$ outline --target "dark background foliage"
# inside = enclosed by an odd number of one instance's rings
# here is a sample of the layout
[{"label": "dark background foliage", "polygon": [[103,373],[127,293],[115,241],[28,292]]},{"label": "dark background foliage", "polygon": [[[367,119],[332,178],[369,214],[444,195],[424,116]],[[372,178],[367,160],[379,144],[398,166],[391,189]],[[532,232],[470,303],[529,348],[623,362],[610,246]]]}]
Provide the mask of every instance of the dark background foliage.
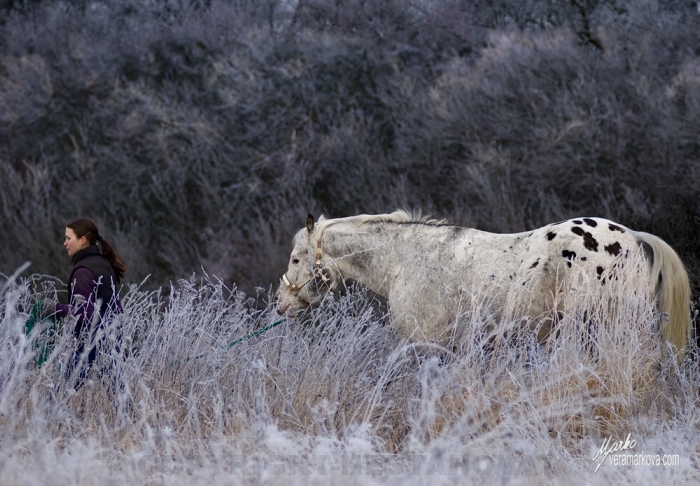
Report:
[{"label": "dark background foliage", "polygon": [[67,277],[70,265],[61,245],[65,222],[79,215],[94,217],[129,265],[127,280],[155,287],[206,270],[250,293],[257,287],[271,288],[285,269],[293,233],[302,227],[307,212],[328,208],[333,217],[419,207],[457,223],[491,231],[515,232],[580,215],[603,216],[662,237],[678,251],[689,269],[696,297],[700,292],[700,16],[693,1],[611,1],[301,0],[58,2],[60,1],[0,1],[0,272],[9,274],[29,259],[31,272]]}]

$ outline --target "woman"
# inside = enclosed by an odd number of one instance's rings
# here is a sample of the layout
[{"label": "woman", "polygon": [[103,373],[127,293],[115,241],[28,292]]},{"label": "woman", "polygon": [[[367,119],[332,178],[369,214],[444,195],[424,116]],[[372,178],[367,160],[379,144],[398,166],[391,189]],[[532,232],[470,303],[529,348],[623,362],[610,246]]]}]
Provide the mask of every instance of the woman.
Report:
[{"label": "woman", "polygon": [[123,313],[123,308],[118,296],[120,282],[126,271],[125,261],[117,255],[109,243],[102,238],[96,225],[91,219],[80,218],[66,224],[64,247],[74,263],[74,267],[69,279],[69,305],[63,304],[50,300],[44,300],[43,315],[55,315],[62,318],[73,316],[77,319],[73,333],[79,344],[73,359],[68,364],[68,374],[72,373],[74,368],[83,364],[79,377],[79,386],[95,360],[100,342],[112,315]]}]

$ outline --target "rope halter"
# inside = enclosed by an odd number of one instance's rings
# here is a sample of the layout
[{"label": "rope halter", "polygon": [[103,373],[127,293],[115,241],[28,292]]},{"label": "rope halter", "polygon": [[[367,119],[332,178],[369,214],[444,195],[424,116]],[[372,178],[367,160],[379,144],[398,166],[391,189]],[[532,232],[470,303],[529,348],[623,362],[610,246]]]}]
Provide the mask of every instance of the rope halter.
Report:
[{"label": "rope halter", "polygon": [[302,283],[298,284],[292,284],[289,280],[285,273],[282,277],[282,281],[290,291],[296,294],[312,280],[315,278],[319,277],[324,283],[330,281],[329,277],[322,273],[321,260],[323,254],[320,239],[317,243],[317,248],[315,252],[316,261],[315,262],[315,266],[309,277]]}]

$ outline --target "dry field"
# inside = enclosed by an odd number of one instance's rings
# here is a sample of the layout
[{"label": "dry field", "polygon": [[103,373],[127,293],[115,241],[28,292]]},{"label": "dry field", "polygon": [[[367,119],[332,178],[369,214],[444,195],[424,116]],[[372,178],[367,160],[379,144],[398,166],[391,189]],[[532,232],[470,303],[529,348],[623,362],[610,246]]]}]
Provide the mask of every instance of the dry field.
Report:
[{"label": "dry field", "polygon": [[34,366],[31,342],[24,338],[22,328],[32,303],[64,286],[44,276],[3,282],[0,331],[0,480],[3,485],[77,484],[324,484],[606,484],[700,484],[700,411],[698,407],[698,367],[689,360],[679,370],[665,354],[657,333],[658,312],[641,295],[645,279],[637,277],[590,286],[583,280],[571,307],[548,346],[538,346],[527,333],[513,333],[518,316],[495,325],[476,301],[439,343],[402,342],[374,301],[361,290],[351,290],[294,321],[286,318],[278,326],[231,346],[236,340],[280,320],[272,309],[255,310],[254,300],[214,278],[178,282],[165,291],[147,292],[135,286],[121,292],[126,314],[119,320],[124,340],[123,355],[115,355],[117,364],[96,375],[76,393],[59,370],[73,343],[63,336],[50,358],[39,370]]}]

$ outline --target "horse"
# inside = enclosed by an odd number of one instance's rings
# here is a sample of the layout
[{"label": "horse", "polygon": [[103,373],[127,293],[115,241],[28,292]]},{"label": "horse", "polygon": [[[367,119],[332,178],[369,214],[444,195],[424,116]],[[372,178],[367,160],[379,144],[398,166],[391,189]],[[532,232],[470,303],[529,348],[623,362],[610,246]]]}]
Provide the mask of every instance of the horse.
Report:
[{"label": "horse", "polygon": [[301,309],[318,303],[346,279],[354,280],[387,299],[393,325],[400,335],[412,340],[438,340],[450,322],[454,321],[472,300],[476,288],[485,295],[481,302],[486,302],[492,318],[499,321],[512,295],[527,295],[523,316],[539,321],[537,339],[545,340],[562,315],[560,295],[573,292],[574,285],[566,276],[576,269],[603,283],[617,272],[624,271],[624,262],[635,250],[649,270],[650,287],[661,315],[668,320],[659,324],[661,338],[671,345],[680,361],[691,337],[690,286],[687,272],[677,253],[663,240],[651,234],[633,230],[609,220],[596,217],[584,217],[553,223],[535,230],[510,234],[498,234],[460,226],[401,210],[389,214],[363,215],[332,219],[321,216],[317,223],[309,213],[305,226],[295,236],[287,270],[283,275],[275,297],[278,314],[295,314]]}]

